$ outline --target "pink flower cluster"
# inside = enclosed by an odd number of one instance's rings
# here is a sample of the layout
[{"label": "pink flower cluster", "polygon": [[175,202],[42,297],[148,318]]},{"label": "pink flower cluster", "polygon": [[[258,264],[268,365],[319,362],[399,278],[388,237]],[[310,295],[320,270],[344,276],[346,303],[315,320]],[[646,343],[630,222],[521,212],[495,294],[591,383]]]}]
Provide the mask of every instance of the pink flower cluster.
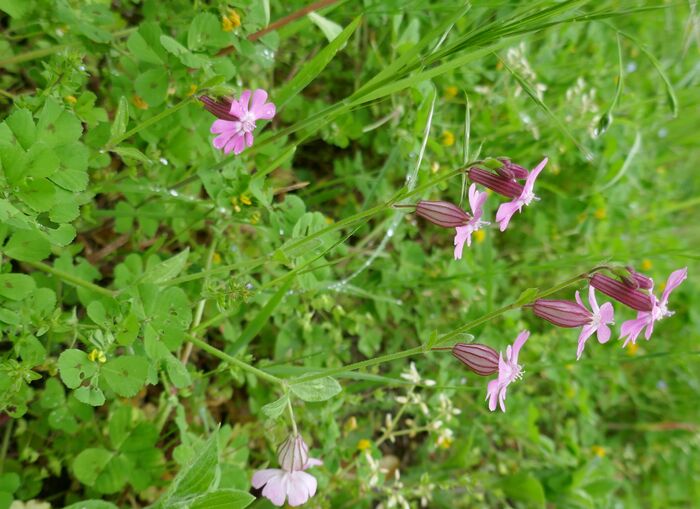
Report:
[{"label": "pink flower cluster", "polygon": [[[500,165],[493,171],[477,167],[470,168],[467,173],[472,183],[469,188],[469,200],[471,215],[456,205],[445,201],[420,201],[415,206],[416,214],[439,226],[455,229],[454,246],[454,259],[461,259],[464,245],[471,246],[471,234],[491,223],[482,220],[484,204],[487,198],[486,192],[477,190],[477,183],[512,200],[501,204],[496,214],[496,220],[499,224],[500,231],[505,231],[513,215],[517,212],[521,212],[523,207],[530,205],[533,200],[537,200],[533,190],[536,179],[547,163],[548,159],[543,159],[531,172],[505,158],[500,158],[496,164]],[[525,184],[520,184],[518,180],[525,180]]]}]

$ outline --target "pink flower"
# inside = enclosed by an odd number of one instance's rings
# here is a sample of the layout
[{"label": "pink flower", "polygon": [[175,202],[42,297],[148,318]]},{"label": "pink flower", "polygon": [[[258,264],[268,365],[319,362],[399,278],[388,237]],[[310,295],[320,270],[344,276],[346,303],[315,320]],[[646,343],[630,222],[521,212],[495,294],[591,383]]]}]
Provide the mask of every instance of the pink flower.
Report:
[{"label": "pink flower", "polygon": [[530,334],[528,330],[523,330],[517,337],[512,346],[508,346],[506,352],[506,359],[504,359],[502,353],[499,357],[498,378],[489,382],[487,388],[487,397],[489,409],[495,411],[498,403],[502,411],[506,412],[505,401],[507,388],[509,384],[522,377],[522,367],[518,363],[518,359],[519,351],[527,340]]},{"label": "pink flower", "polygon": [[537,198],[534,194],[533,189],[536,178],[548,162],[548,158],[544,158],[529,174],[522,191],[520,195],[516,197],[510,202],[500,205],[496,215],[496,219],[500,224],[500,231],[505,231],[508,225],[510,220],[516,211],[521,212],[523,206],[528,206],[531,202]]},{"label": "pink flower", "polygon": [[252,479],[252,486],[257,489],[263,488],[262,495],[267,498],[276,506],[283,506],[286,498],[290,506],[298,506],[304,504],[316,493],[317,481],[313,476],[304,471],[311,467],[321,465],[323,461],[308,457],[308,447],[300,435],[292,435],[278,448],[278,461],[282,467],[281,469],[266,469],[255,472]]},{"label": "pink flower", "polygon": [[[251,102],[251,90],[244,90],[241,95],[240,100],[232,100],[228,112],[220,111],[222,103],[226,106],[227,102],[214,103],[214,106],[203,100],[207,109],[219,117],[211,126],[211,132],[219,134],[213,141],[213,145],[218,149],[223,149],[224,153],[229,154],[232,150],[236,155],[241,153],[246,147],[252,146],[254,139],[253,133],[258,119],[271,119],[275,116],[276,110],[275,105],[270,102],[266,102],[268,95],[266,91],[261,89],[256,89],[252,94]],[[212,107],[218,107],[217,111],[213,111]]]},{"label": "pink flower", "polygon": [[[578,341],[577,356],[577,360],[579,360],[584,349],[586,341],[596,332],[599,343],[604,344],[610,339],[611,333],[610,329],[607,324],[614,324],[614,310],[612,304],[608,302],[599,307],[595,296],[595,292],[594,288],[589,286],[588,300],[592,311],[589,323],[583,326]],[[581,307],[585,308],[581,299],[578,290],[575,295],[576,301]]]},{"label": "pink flower", "polygon": [[682,283],[687,277],[687,267],[674,271],[668,278],[661,300],[652,295],[653,304],[651,311],[639,311],[636,319],[626,321],[622,324],[621,331],[621,338],[626,338],[622,347],[626,347],[629,342],[636,343],[636,339],[646,326],[645,339],[649,340],[653,331],[654,322],[675,314],[667,309],[669,294]]},{"label": "pink flower", "polygon": [[483,205],[487,198],[487,193],[477,191],[476,184],[472,183],[469,189],[469,201],[472,212],[472,216],[465,226],[456,226],[456,234],[454,240],[455,249],[454,254],[455,259],[461,259],[464,245],[465,241],[471,247],[471,237],[472,233],[480,229],[481,227],[490,224],[481,220],[483,213]]},{"label": "pink flower", "polygon": [[451,350],[452,354],[472,371],[481,376],[488,376],[497,373],[499,368],[499,353],[492,348],[486,345],[473,343],[456,343]]}]

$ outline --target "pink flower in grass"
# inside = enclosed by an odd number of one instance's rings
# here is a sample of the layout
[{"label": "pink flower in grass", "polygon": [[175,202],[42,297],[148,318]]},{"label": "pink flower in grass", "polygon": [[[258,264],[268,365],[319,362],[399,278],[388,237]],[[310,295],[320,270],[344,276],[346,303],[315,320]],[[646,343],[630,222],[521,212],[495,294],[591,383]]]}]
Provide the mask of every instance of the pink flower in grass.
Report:
[{"label": "pink flower in grass", "polygon": [[533,191],[534,184],[537,177],[544,168],[548,161],[548,158],[544,158],[528,175],[522,191],[520,195],[516,197],[510,202],[500,205],[496,215],[496,219],[500,225],[500,231],[505,231],[508,225],[510,220],[516,211],[521,212],[523,206],[528,206],[533,200],[537,199]]},{"label": "pink flower in grass", "polygon": [[[614,324],[614,309],[611,303],[607,302],[599,307],[595,296],[595,292],[594,288],[589,286],[588,300],[592,311],[590,320],[588,324],[584,325],[579,336],[577,352],[577,360],[579,360],[584,349],[586,342],[595,332],[599,343],[604,344],[610,339],[611,331],[607,324]],[[579,305],[585,308],[581,299],[578,290],[575,295],[576,300]]]},{"label": "pink flower in grass", "polygon": [[292,435],[278,448],[278,459],[281,469],[266,469],[255,472],[252,479],[252,486],[257,489],[263,488],[262,495],[267,498],[276,506],[283,506],[286,500],[290,506],[298,506],[304,504],[316,493],[317,481],[313,476],[304,471],[311,467],[321,465],[322,461],[308,456],[308,447],[300,435]]},{"label": "pink flower in grass", "polygon": [[483,205],[487,198],[487,193],[477,191],[476,184],[472,183],[469,189],[469,201],[472,212],[472,215],[466,225],[456,227],[456,234],[454,240],[455,249],[454,254],[455,259],[461,259],[464,245],[466,241],[467,246],[471,246],[471,234],[489,224],[488,222],[480,221],[483,214]]},{"label": "pink flower in grass", "polygon": [[499,357],[498,378],[490,381],[487,387],[487,397],[489,409],[493,412],[499,406],[504,413],[506,410],[505,403],[507,387],[511,383],[522,377],[522,367],[518,363],[518,359],[519,351],[527,340],[530,334],[528,330],[523,330],[517,337],[512,346],[508,346],[506,352],[506,358],[504,359],[501,353]]},{"label": "pink flower in grass", "polygon": [[268,95],[266,91],[261,89],[257,89],[253,92],[247,89],[243,91],[239,100],[231,100],[227,112],[228,101],[215,101],[207,97],[201,99],[207,109],[219,118],[211,125],[211,132],[219,135],[212,141],[215,148],[222,149],[226,155],[233,151],[237,156],[247,147],[252,146],[254,139],[253,133],[256,127],[256,121],[260,119],[270,120],[275,116],[276,110],[275,105],[267,100]]},{"label": "pink flower in grass", "polygon": [[670,293],[682,283],[687,277],[687,267],[675,271],[670,275],[668,279],[660,300],[652,295],[653,302],[651,311],[639,311],[636,319],[626,321],[622,324],[621,331],[621,338],[625,339],[623,347],[626,347],[629,342],[636,343],[637,338],[645,327],[645,339],[649,340],[653,331],[654,326],[654,322],[675,314],[667,308],[668,300]]}]

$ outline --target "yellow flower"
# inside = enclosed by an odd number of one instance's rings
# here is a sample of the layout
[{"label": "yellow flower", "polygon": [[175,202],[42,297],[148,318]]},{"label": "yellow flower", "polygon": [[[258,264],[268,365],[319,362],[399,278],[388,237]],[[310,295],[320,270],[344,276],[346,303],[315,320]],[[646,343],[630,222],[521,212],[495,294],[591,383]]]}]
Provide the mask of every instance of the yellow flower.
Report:
[{"label": "yellow flower", "polygon": [[455,98],[459,91],[457,87],[455,86],[449,86],[445,88],[444,95],[445,99],[449,99]]},{"label": "yellow flower", "polygon": [[484,231],[482,230],[478,230],[473,233],[476,242],[481,244],[484,240],[486,235]]},{"label": "yellow flower", "polygon": [[451,131],[447,130],[442,133],[441,140],[442,138],[442,144],[445,146],[452,146],[455,142],[455,137],[454,135]]},{"label": "yellow flower", "polygon": [[132,103],[138,108],[144,110],[148,109],[148,105],[139,95],[136,95],[132,96]]},{"label": "yellow flower", "polygon": [[437,446],[443,449],[447,449],[451,446],[454,441],[453,437],[447,436],[441,436],[443,435],[439,436],[436,442]]},{"label": "yellow flower", "polygon": [[72,95],[69,95],[65,97],[66,102],[67,102],[72,105],[76,104],[77,102],[77,101],[76,97]]},{"label": "yellow flower", "polygon": [[227,15],[222,18],[222,29],[227,32],[229,32],[241,25],[240,15],[233,9],[229,9]]},{"label": "yellow flower", "polygon": [[357,449],[361,451],[364,451],[370,448],[372,444],[370,440],[364,439],[360,439],[362,440],[359,440],[357,445]]},{"label": "yellow flower", "polygon": [[638,351],[639,347],[636,343],[629,343],[626,349],[629,356],[633,356],[636,355],[637,351]]},{"label": "yellow flower", "polygon": [[220,264],[222,259],[220,254],[218,252],[214,252],[212,256],[212,262],[215,264]]},{"label": "yellow flower", "polygon": [[246,193],[240,195],[240,200],[242,204],[249,206],[253,203],[252,202],[250,198]]},{"label": "yellow flower", "polygon": [[606,456],[606,451],[604,447],[597,445],[591,446],[591,450],[594,454],[600,458],[602,458]]},{"label": "yellow flower", "polygon": [[239,202],[237,197],[232,197],[230,201],[231,201],[232,207],[234,211],[238,213],[239,212],[241,211],[241,207],[239,206]]},{"label": "yellow flower", "polygon": [[652,262],[648,259],[644,259],[641,264],[641,268],[646,271],[650,270],[653,266]]},{"label": "yellow flower", "polygon": [[600,207],[595,210],[594,214],[595,218],[601,220],[606,218],[607,212],[605,207]]},{"label": "yellow flower", "polygon": [[250,217],[250,224],[256,224],[260,221],[261,217],[259,212],[257,211],[255,211]]},{"label": "yellow flower", "polygon": [[88,359],[93,362],[97,362],[98,361],[101,363],[105,363],[107,359],[106,358],[105,353],[100,350],[96,348],[94,348],[88,355]]},{"label": "yellow flower", "polygon": [[198,89],[198,86],[195,84],[191,84],[188,93],[187,91],[187,96],[191,96],[195,94]]}]

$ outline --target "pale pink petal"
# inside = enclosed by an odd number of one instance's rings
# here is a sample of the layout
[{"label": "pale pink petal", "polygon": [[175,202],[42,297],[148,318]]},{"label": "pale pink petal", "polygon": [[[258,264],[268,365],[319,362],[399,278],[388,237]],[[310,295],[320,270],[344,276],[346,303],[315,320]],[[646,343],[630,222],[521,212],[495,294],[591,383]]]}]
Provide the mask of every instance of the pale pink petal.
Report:
[{"label": "pale pink petal", "polygon": [[317,466],[323,465],[323,461],[319,459],[309,457],[307,463],[304,465],[303,470],[305,470],[312,467]]},{"label": "pale pink petal", "polygon": [[288,502],[290,506],[297,506],[303,504],[308,501],[309,498],[315,494],[317,485],[316,479],[311,475],[302,471],[297,471],[290,474],[287,489]]},{"label": "pale pink petal", "polygon": [[621,338],[626,338],[622,347],[626,347],[629,342],[636,343],[636,340],[642,330],[647,324],[651,317],[650,313],[640,312],[637,319],[625,321],[621,327]]},{"label": "pale pink petal", "polygon": [[233,143],[233,151],[235,155],[237,155],[241,153],[245,148],[245,139],[243,135],[239,135],[239,136],[234,137],[232,141]]},{"label": "pale pink petal", "polygon": [[276,112],[275,104],[265,102],[268,96],[267,92],[261,89],[256,89],[251,102],[250,111],[256,119],[269,119],[273,118]]},{"label": "pale pink petal", "polygon": [[577,360],[579,360],[584,349],[586,342],[595,331],[596,329],[591,325],[587,325],[582,328],[578,341]]},{"label": "pale pink petal", "polygon": [[647,340],[649,340],[653,332],[654,324],[655,321],[653,319],[646,325],[645,338]]},{"label": "pale pink petal", "polygon": [[285,472],[280,469],[263,469],[265,470],[256,471],[253,475],[251,484],[254,488],[259,489],[267,483],[274,477],[279,475],[283,475]]},{"label": "pale pink petal", "polygon": [[252,146],[254,139],[254,137],[252,133],[248,132],[246,133],[245,134],[245,142],[247,147],[248,147]]},{"label": "pale pink petal", "polygon": [[580,295],[579,291],[576,291],[575,294],[575,299],[578,304],[582,307],[585,308],[585,307],[580,297]]},{"label": "pale pink petal", "polygon": [[603,304],[600,308],[599,312],[600,316],[600,320],[602,324],[614,323],[614,309],[611,303],[608,302]]},{"label": "pale pink petal", "polygon": [[665,305],[667,302],[671,292],[681,284],[687,277],[687,267],[674,271],[669,277],[662,295],[661,305]]},{"label": "pale pink petal", "polygon": [[465,241],[470,237],[470,231],[469,227],[465,226],[455,227],[456,233],[454,240],[454,244],[455,248],[454,251],[454,257],[457,261],[462,258],[463,249]]},{"label": "pale pink petal", "polygon": [[506,400],[507,388],[507,384],[500,388],[498,397],[499,401],[499,405],[502,411],[506,413],[505,398]]},{"label": "pale pink petal", "polygon": [[476,187],[476,183],[471,183],[469,190],[469,201],[472,212],[473,219],[478,220],[483,214],[483,206],[488,196],[486,192],[479,192]]},{"label": "pale pink petal", "polygon": [[520,210],[521,206],[516,199],[515,201],[504,203],[500,205],[496,215],[496,220],[500,225],[500,231],[505,231],[508,225],[510,220],[516,211]]},{"label": "pale pink petal", "polygon": [[238,122],[228,121],[220,119],[216,119],[213,123],[210,129],[210,133],[223,133],[232,131],[234,132],[238,130],[237,124],[241,124]]},{"label": "pale pink petal", "polygon": [[545,157],[535,168],[531,171],[526,180],[523,191],[523,196],[531,193],[536,179],[539,174],[544,168],[548,162],[548,158]]},{"label": "pale pink petal", "polygon": [[244,90],[241,94],[239,101],[238,101],[242,110],[243,110],[244,114],[248,112],[249,112],[250,108],[249,107],[249,103],[251,95],[251,91],[249,90]]},{"label": "pale pink petal", "polygon": [[234,135],[229,132],[225,132],[214,138],[213,142],[213,146],[218,149],[223,149],[226,145],[231,139]]},{"label": "pale pink petal", "polygon": [[237,118],[242,119],[246,115],[247,111],[242,105],[240,101],[236,100],[231,101],[231,105],[229,113]]},{"label": "pale pink petal", "polygon": [[588,297],[589,303],[594,314],[598,314],[599,308],[595,295],[595,291],[593,287],[589,285],[589,290]]},{"label": "pale pink petal", "polygon": [[243,144],[243,134],[234,134],[226,144],[224,148],[224,154],[228,154],[232,151],[237,154],[241,152],[235,152],[236,147]]},{"label": "pale pink petal", "polygon": [[605,323],[601,323],[597,330],[597,338],[600,344],[604,344],[610,339],[611,335],[611,331],[609,327]]},{"label": "pale pink petal", "polygon": [[512,353],[512,357],[509,356],[509,359],[512,364],[517,364],[518,360],[519,352],[522,347],[525,343],[529,337],[530,333],[528,330],[523,330],[517,337],[513,345]]},{"label": "pale pink petal", "polygon": [[495,411],[497,407],[498,391],[498,380],[494,379],[489,382],[487,388],[487,394],[488,406],[490,411]]}]

